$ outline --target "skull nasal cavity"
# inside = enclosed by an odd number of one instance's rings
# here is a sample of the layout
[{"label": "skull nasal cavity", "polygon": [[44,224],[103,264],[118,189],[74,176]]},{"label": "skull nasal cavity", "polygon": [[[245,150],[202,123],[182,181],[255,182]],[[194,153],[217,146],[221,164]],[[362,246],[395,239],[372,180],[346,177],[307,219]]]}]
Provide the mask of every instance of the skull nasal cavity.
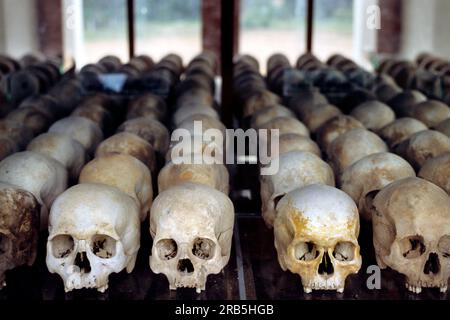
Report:
[{"label": "skull nasal cavity", "polygon": [[334,270],[333,265],[329,256],[327,252],[325,252],[321,262],[318,269],[318,273],[323,275],[324,274],[330,275],[333,274]]},{"label": "skull nasal cavity", "polygon": [[440,269],[440,264],[438,255],[435,253],[430,253],[429,257],[424,267],[424,273],[427,274],[431,274],[429,273],[435,274],[439,273]]},{"label": "skull nasal cavity", "polygon": [[178,267],[177,265],[178,271],[183,272],[191,273],[194,272],[194,268],[193,265],[189,259],[180,259],[178,262]]},{"label": "skull nasal cavity", "polygon": [[75,265],[80,268],[80,270],[84,271],[85,273],[89,273],[91,270],[91,268],[89,260],[85,252],[78,252],[75,261]]}]

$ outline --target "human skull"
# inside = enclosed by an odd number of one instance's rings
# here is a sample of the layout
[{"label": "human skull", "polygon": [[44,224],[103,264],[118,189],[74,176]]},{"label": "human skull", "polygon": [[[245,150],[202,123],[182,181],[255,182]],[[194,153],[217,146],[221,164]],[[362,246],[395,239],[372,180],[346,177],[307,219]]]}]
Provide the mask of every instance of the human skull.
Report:
[{"label": "human skull", "polygon": [[127,119],[131,119],[139,117],[148,117],[160,120],[164,119],[166,112],[166,105],[163,99],[153,94],[147,93],[131,101],[129,104],[127,112]]},{"label": "human skull", "polygon": [[56,197],[60,194],[67,188],[68,180],[68,175],[67,171],[63,165],[54,159],[38,153],[30,151],[25,151],[12,154],[0,162],[0,181],[11,184],[19,188],[29,192],[35,196],[41,207],[40,218],[40,227],[46,230],[48,222],[48,213],[51,206]]},{"label": "human skull", "polygon": [[194,161],[191,163],[187,163],[175,164],[170,161],[162,168],[158,176],[158,191],[161,192],[174,186],[188,182],[203,184],[207,185],[220,191],[227,195],[229,192],[229,174],[225,166],[220,163],[214,163],[214,158],[203,155],[194,155]]},{"label": "human skull", "polygon": [[276,117],[258,127],[258,129],[263,129],[268,130],[275,129],[279,129],[279,135],[290,133],[294,133],[303,136],[309,137],[309,131],[305,125],[294,117]]},{"label": "human skull", "polygon": [[[319,148],[315,142],[308,137],[299,135],[294,133],[286,133],[279,136],[279,154],[286,153],[292,151],[304,151],[311,152],[321,158],[321,152]],[[270,145],[270,135],[269,138],[268,149]]]},{"label": "human skull", "polygon": [[273,106],[269,106],[265,108],[261,109],[257,111],[252,115],[251,122],[251,127],[253,128],[257,128],[264,123],[265,123],[275,118],[280,117],[295,117],[294,113],[289,109],[281,105],[277,105]]},{"label": "human skull", "polygon": [[28,107],[24,108],[17,108],[10,112],[6,117],[6,119],[11,121],[15,121],[28,128],[32,131],[34,135],[38,134],[46,130],[51,122],[51,119],[47,115],[33,107]]},{"label": "human skull", "polygon": [[0,161],[7,157],[8,156],[20,150],[17,144],[11,139],[5,136],[0,136]]},{"label": "human skull", "polygon": [[314,290],[335,290],[343,293],[347,276],[359,271],[362,261],[360,254],[360,248],[357,240],[360,228],[358,210],[352,199],[342,191],[326,185],[313,184],[290,192],[280,201],[277,207],[277,214],[274,225],[275,247],[277,251],[279,264],[284,271],[288,270],[301,276],[304,292],[310,293]]},{"label": "human skull", "polygon": [[126,132],[121,132],[112,136],[100,143],[95,152],[95,157],[99,157],[110,154],[122,154],[129,155],[139,160],[149,168],[154,173],[156,169],[156,164],[155,153],[153,148],[151,144],[146,141],[138,136],[132,133]]},{"label": "human skull", "polygon": [[104,130],[110,127],[112,123],[113,118],[109,111],[106,110],[101,104],[92,102],[85,102],[79,106],[72,112],[71,116],[78,116],[86,118],[91,120],[97,124],[102,130]]},{"label": "human skull", "polygon": [[[215,129],[220,130],[224,138],[226,134],[226,127],[219,121],[209,116],[202,114],[196,114],[182,121],[178,127],[178,129],[184,129],[190,131],[191,135],[200,134],[204,134],[205,131],[209,129]],[[197,123],[201,123],[201,131],[197,132],[196,127]]]},{"label": "human skull", "polygon": [[328,157],[335,171],[336,176],[339,177],[345,169],[357,161],[368,155],[381,152],[388,152],[388,148],[381,138],[372,132],[365,129],[353,129],[336,138],[331,144],[328,150]]},{"label": "human skull", "polygon": [[0,136],[7,138],[11,140],[16,144],[19,149],[25,147],[33,138],[34,133],[31,129],[25,126],[21,123],[16,121],[6,119],[2,119],[0,122]]},{"label": "human skull", "polygon": [[420,121],[413,118],[406,117],[404,118],[400,118],[389,124],[383,128],[378,133],[383,140],[385,140],[391,149],[395,148],[397,145],[406,140],[415,133],[428,129],[426,125]]},{"label": "human skull", "polygon": [[423,94],[418,91],[414,90],[405,90],[395,96],[387,102],[389,106],[393,109],[398,117],[410,117],[414,106],[419,103],[426,101],[428,99]]},{"label": "human skull", "polygon": [[319,104],[312,109],[301,117],[302,122],[307,126],[310,131],[314,133],[325,123],[329,120],[333,118],[342,114],[340,110],[336,107],[330,104]]},{"label": "human skull", "polygon": [[371,220],[370,211],[368,207],[375,196],[383,187],[394,181],[408,177],[415,177],[415,171],[407,161],[394,154],[385,152],[370,155],[363,158],[353,164],[343,171],[340,181],[340,189],[348,194],[357,204],[360,215],[367,220]]},{"label": "human skull", "polygon": [[448,280],[450,273],[450,226],[448,222],[450,218],[450,199],[446,192],[432,183],[419,178],[407,178],[391,183],[378,193],[373,202],[372,212],[373,232],[373,238],[377,261],[378,265],[382,268],[390,267],[406,276],[406,288],[415,293],[420,293],[423,287],[435,287],[440,288],[441,292],[446,292]]},{"label": "human skull", "polygon": [[173,122],[175,126],[176,127],[177,127],[186,119],[196,114],[203,114],[213,118],[217,120],[219,120],[219,116],[216,110],[214,109],[210,106],[204,106],[196,104],[187,104],[182,106],[177,109],[173,115]]},{"label": "human skull", "polygon": [[152,253],[150,257],[150,266],[153,272],[165,274],[169,282],[169,289],[174,290],[181,287],[195,288],[198,293],[205,289],[208,274],[217,274],[225,267],[229,260],[231,248],[234,222],[234,209],[231,200],[223,193],[205,185],[192,183],[185,183],[168,189],[159,194],[152,206],[150,218],[150,230],[153,240]]},{"label": "human skull", "polygon": [[169,145],[169,133],[166,127],[161,123],[157,120],[151,118],[143,117],[140,117],[125,121],[117,130],[117,132],[127,132],[132,133],[140,137],[145,140],[152,145],[154,150],[163,156],[164,156],[168,149]]},{"label": "human skull", "polygon": [[363,126],[368,129],[376,132],[387,125],[395,120],[395,114],[391,108],[385,104],[375,100],[371,100],[361,104],[351,111],[350,115],[362,123]]},{"label": "human skull", "polygon": [[262,205],[262,215],[267,226],[271,229],[276,216],[276,208],[279,201],[283,197],[289,192],[297,188],[312,184],[324,184],[332,186],[335,184],[333,171],[329,165],[317,156],[311,153],[302,151],[293,151],[281,154],[277,160],[279,163],[279,169],[277,173],[272,175],[260,175],[260,190]]},{"label": "human skull", "polygon": [[244,103],[243,110],[243,114],[244,118],[251,116],[257,111],[263,109],[268,106],[274,105],[278,105],[280,102],[280,98],[276,95],[268,90],[256,90]]},{"label": "human skull", "polygon": [[34,263],[37,252],[37,247],[39,227],[39,223],[40,205],[36,198],[29,192],[7,183],[0,183],[0,289],[6,284],[5,279],[5,272],[16,267],[26,264],[31,266]]},{"label": "human skull", "polygon": [[436,126],[435,130],[441,132],[450,137],[450,118],[448,119],[443,121]]},{"label": "human skull", "polygon": [[127,194],[131,197],[136,200],[139,205],[141,221],[145,220],[151,207],[153,196],[152,181],[150,171],[142,162],[131,156],[123,154],[110,154],[96,158],[88,163],[83,169],[80,174],[79,183],[98,183],[108,185],[116,188]]},{"label": "human skull", "polygon": [[75,116],[71,116],[62,119],[56,122],[49,128],[48,132],[55,132],[64,133],[70,136],[74,139],[80,142],[85,148],[88,154],[92,155],[98,145],[103,139],[103,134],[100,128],[96,123],[89,119],[83,117]]},{"label": "human skull", "polygon": [[353,129],[360,128],[364,128],[361,122],[360,122],[351,116],[345,115],[340,115],[333,118],[326,122],[318,129],[317,134],[317,140],[322,149],[326,152],[331,144],[336,138],[345,133]]},{"label": "human skull", "polygon": [[82,168],[87,160],[87,155],[83,145],[66,134],[54,132],[49,132],[40,135],[33,139],[27,147],[27,150],[45,155],[58,161],[67,169],[69,176],[73,181],[77,180]]},{"label": "human skull", "polygon": [[418,176],[431,182],[437,185],[442,188],[450,195],[450,151],[441,155],[427,160],[422,167],[418,175]]},{"label": "human skull", "polygon": [[433,128],[446,119],[450,118],[450,108],[445,104],[441,102],[434,100],[428,100],[418,104],[414,106],[412,111],[411,116],[423,122],[427,127]]},{"label": "human skull", "polygon": [[125,193],[116,188],[105,185],[85,183],[77,185],[67,190],[57,198],[52,207],[50,215],[46,262],[48,269],[51,273],[58,273],[63,279],[66,292],[76,289],[87,288],[95,288],[103,293],[108,287],[108,278],[111,273],[122,271],[125,267],[129,274],[134,268],[138,249],[140,245],[140,233],[139,210],[136,201]]},{"label": "human skull", "polygon": [[407,160],[416,170],[420,170],[421,166],[429,159],[450,151],[450,138],[440,132],[432,130],[425,130],[414,134],[407,140],[398,145],[395,149],[395,152]]}]

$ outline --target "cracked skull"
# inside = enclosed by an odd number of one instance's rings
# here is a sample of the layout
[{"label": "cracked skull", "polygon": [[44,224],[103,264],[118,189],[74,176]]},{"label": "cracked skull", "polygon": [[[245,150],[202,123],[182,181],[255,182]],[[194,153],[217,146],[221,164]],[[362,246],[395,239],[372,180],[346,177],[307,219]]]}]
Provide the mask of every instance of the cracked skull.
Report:
[{"label": "cracked skull", "polygon": [[360,226],[358,210],[352,199],[342,191],[329,186],[316,184],[300,188],[288,193],[280,202],[277,207],[277,216],[274,224],[275,244],[280,265],[284,271],[289,270],[293,273],[300,275],[305,293],[309,293],[313,290],[335,290],[343,293],[347,276],[359,271],[362,261],[360,254],[360,248],[357,240]]},{"label": "cracked skull", "polygon": [[381,268],[389,267],[406,276],[406,289],[419,294],[424,287],[436,287],[446,293],[450,274],[450,223],[450,199],[445,191],[432,183],[419,178],[406,178],[392,183],[380,191],[373,201],[373,209],[372,218],[374,234],[373,238],[377,262]]},{"label": "cracked skull", "polygon": [[49,225],[49,233],[46,262],[49,271],[60,275],[64,282],[64,287],[66,292],[76,289],[87,288],[95,288],[102,293],[108,288],[108,276],[114,272],[118,273],[125,268],[129,274],[134,267],[140,243],[140,233],[139,210],[137,204],[131,197],[115,188],[106,185],[85,183],[77,185],[67,190],[57,198],[51,209]]},{"label": "cracked skull", "polygon": [[171,188],[159,194],[152,206],[150,222],[150,230],[153,240],[152,254],[150,258],[150,267],[154,273],[163,273],[169,281],[169,288],[173,290],[183,287],[195,288],[198,293],[205,289],[208,274],[217,274],[227,265],[230,256],[234,217],[234,209],[231,200],[221,192],[205,185],[190,183],[186,183]]}]

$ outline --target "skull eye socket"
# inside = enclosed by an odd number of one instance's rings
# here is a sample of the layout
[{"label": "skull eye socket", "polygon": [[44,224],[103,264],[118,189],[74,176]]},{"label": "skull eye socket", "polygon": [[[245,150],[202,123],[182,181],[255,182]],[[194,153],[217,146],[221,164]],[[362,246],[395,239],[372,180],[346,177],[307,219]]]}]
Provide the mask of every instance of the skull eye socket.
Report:
[{"label": "skull eye socket", "polygon": [[54,257],[59,259],[64,258],[65,258],[70,255],[73,251],[74,247],[74,242],[73,238],[69,235],[58,235],[52,239],[52,252]]},{"label": "skull eye socket", "polygon": [[274,208],[275,210],[279,202],[285,195],[286,194],[283,194],[276,196],[273,201],[274,203]]},{"label": "skull eye socket", "polygon": [[0,255],[1,255],[8,251],[8,241],[7,237],[3,234],[0,233]]},{"label": "skull eye socket", "polygon": [[162,239],[157,242],[156,246],[159,257],[162,260],[170,260],[176,257],[178,248],[177,247],[177,243],[172,239]]},{"label": "skull eye socket", "polygon": [[426,246],[425,246],[423,237],[419,236],[411,236],[402,239],[399,242],[400,249],[404,258],[408,259],[412,259],[417,258],[424,254],[426,250]]},{"label": "skull eye socket", "polygon": [[315,259],[319,256],[319,251],[314,243],[310,242],[301,242],[296,245],[294,253],[296,259],[302,261],[311,261]]},{"label": "skull eye socket", "polygon": [[104,259],[108,259],[113,257],[116,253],[116,245],[117,241],[111,237],[106,235],[95,235],[92,240],[91,245],[91,249],[94,254],[98,257]]},{"label": "skull eye socket", "polygon": [[441,237],[438,244],[438,249],[442,254],[445,258],[450,258],[450,236],[448,235],[444,235],[446,236]]},{"label": "skull eye socket", "polygon": [[348,262],[353,260],[354,259],[355,251],[355,246],[353,243],[349,242],[339,242],[335,247],[333,253],[333,257],[337,260],[343,262]]},{"label": "skull eye socket", "polygon": [[215,248],[215,244],[212,240],[205,238],[196,238],[193,243],[192,253],[197,257],[201,259],[207,260],[211,259],[214,255]]}]

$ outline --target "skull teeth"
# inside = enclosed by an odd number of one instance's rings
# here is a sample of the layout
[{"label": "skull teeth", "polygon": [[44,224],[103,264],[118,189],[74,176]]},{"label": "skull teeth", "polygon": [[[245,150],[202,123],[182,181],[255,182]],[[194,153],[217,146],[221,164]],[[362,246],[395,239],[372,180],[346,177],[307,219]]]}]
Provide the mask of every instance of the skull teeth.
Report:
[{"label": "skull teeth", "polygon": [[440,292],[442,293],[446,293],[448,288],[447,286],[443,286],[441,287],[440,288]]},{"label": "skull teeth", "polygon": [[406,287],[409,291],[410,291],[414,293],[419,294],[422,292],[422,288],[421,286],[417,286],[409,285],[407,282]]}]

